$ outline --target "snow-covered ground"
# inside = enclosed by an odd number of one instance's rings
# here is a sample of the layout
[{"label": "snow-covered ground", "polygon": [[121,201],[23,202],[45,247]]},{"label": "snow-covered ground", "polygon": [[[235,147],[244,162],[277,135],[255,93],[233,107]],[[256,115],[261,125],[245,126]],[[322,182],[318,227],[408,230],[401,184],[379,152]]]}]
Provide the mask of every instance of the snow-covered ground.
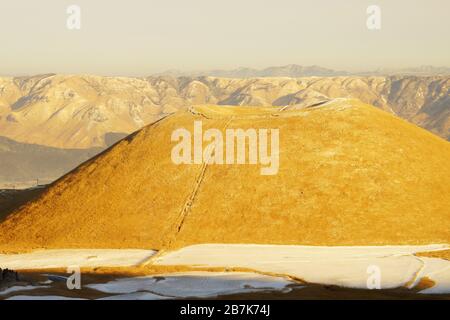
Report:
[{"label": "snow-covered ground", "polygon": [[200,267],[210,267],[247,268],[261,272],[286,275],[301,279],[309,283],[314,283],[356,288],[370,288],[374,278],[379,274],[380,287],[384,289],[406,286],[411,287],[419,282],[424,276],[438,283],[432,288],[423,291],[427,293],[450,293],[450,261],[434,258],[423,258],[414,256],[413,253],[448,249],[447,245],[405,246],[321,247],[305,246],[265,245],[244,245],[205,244],[187,247],[155,257],[151,262],[157,265],[186,265]]},{"label": "snow-covered ground", "polygon": [[134,266],[143,262],[152,256],[156,252],[151,250],[142,250],[128,249],[124,250],[118,249],[62,249],[60,250],[43,250],[22,254],[12,254],[6,255],[0,254],[0,268],[6,268],[15,270],[32,269],[66,268],[72,266],[81,267],[109,267]]},{"label": "snow-covered ground", "polygon": [[[124,267],[142,264],[151,264],[159,266],[169,266],[180,265],[194,267],[245,268],[256,272],[210,272],[202,271],[160,274],[149,276],[117,279],[106,283],[89,284],[85,286],[111,295],[105,299],[159,299],[193,297],[209,297],[237,293],[273,290],[281,291],[288,290],[290,284],[299,285],[298,279],[311,283],[364,289],[378,282],[383,289],[403,287],[414,288],[422,279],[427,278],[433,281],[435,285],[420,292],[429,294],[450,293],[450,261],[436,258],[416,257],[414,253],[449,249],[448,245],[406,246],[384,246],[336,247],[281,245],[221,244],[203,244],[190,246],[177,250],[154,255],[156,252],[149,250],[44,250],[24,254],[0,255],[0,268],[37,270],[75,266],[82,267]],[[4,289],[3,297],[21,289],[13,287]]]},{"label": "snow-covered ground", "polygon": [[245,272],[185,272],[181,273],[161,274],[156,276],[138,277],[121,279],[102,284],[95,284],[87,285],[86,287],[106,293],[122,294],[119,296],[111,296],[106,299],[157,299],[178,298],[197,297],[201,298],[210,297],[214,297],[220,295],[273,290],[280,291],[291,291],[287,286],[296,284],[297,283],[282,277],[277,277]]},{"label": "snow-covered ground", "polygon": [[424,264],[421,270],[418,272],[417,279],[420,279],[424,277],[427,277],[432,280],[436,283],[433,287],[420,291],[420,293],[427,294],[439,294],[450,293],[450,261],[446,260],[431,258],[424,257],[420,257]]}]

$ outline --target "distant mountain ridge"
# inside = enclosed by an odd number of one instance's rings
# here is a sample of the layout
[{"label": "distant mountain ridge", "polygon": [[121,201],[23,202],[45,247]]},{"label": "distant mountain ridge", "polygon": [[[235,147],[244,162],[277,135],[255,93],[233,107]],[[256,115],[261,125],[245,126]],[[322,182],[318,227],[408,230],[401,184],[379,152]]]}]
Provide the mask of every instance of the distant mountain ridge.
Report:
[{"label": "distant mountain ridge", "polygon": [[342,76],[350,74],[345,71],[337,71],[315,65],[309,66],[303,66],[295,64],[288,64],[290,65],[268,67],[263,69],[259,69],[243,67],[229,70],[223,70],[219,69],[206,71],[190,72],[181,72],[176,70],[172,70],[156,74],[153,76],[170,76],[179,77],[183,76],[190,77],[209,76],[231,78],[246,78],[269,77],[291,77],[330,76]]},{"label": "distant mountain ridge", "polygon": [[303,66],[292,64],[283,66],[275,67],[269,67],[261,70],[248,68],[241,68],[233,70],[228,71],[224,70],[217,70],[209,72],[205,75],[211,76],[222,77],[238,78],[259,77],[298,77],[321,76],[341,76],[348,75],[348,73],[344,71],[335,71],[331,69],[325,68],[318,66]]},{"label": "distant mountain ridge", "polygon": [[394,69],[384,68],[379,69],[369,72],[364,72],[358,74],[360,75],[403,75],[426,76],[441,76],[450,75],[450,67],[445,67],[423,66],[419,66],[421,67],[407,68]]},{"label": "distant mountain ridge", "polygon": [[315,65],[309,66],[304,66],[296,64],[288,64],[290,65],[268,67],[263,69],[259,69],[243,67],[228,70],[220,69],[201,71],[181,72],[183,71],[171,70],[155,74],[153,76],[193,77],[204,76],[208,76],[232,78],[274,77],[312,77],[310,76],[321,77],[348,76],[352,75],[356,76],[360,75],[369,76],[407,75],[421,75],[425,76],[442,75],[450,75],[450,67],[445,67],[423,66],[408,68],[382,68],[373,70],[358,72],[351,72],[339,70],[335,70]]}]

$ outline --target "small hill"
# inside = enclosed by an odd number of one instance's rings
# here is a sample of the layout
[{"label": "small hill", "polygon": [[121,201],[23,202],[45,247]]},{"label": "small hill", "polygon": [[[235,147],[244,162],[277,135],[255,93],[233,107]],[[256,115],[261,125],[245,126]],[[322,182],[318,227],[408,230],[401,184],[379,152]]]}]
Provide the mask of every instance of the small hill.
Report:
[{"label": "small hill", "polygon": [[[390,114],[356,100],[339,99],[314,107],[294,109],[211,106],[201,106],[171,115],[133,134],[56,182],[39,198],[9,216],[0,226],[0,251],[23,251],[38,248],[147,248],[158,249],[200,243],[245,243],[323,245],[372,245],[450,243],[450,194],[447,189],[450,184],[450,143]],[[258,165],[219,165],[215,164],[177,165],[171,161],[171,133],[182,127],[192,130],[194,120],[201,120],[204,128],[280,129],[280,161],[278,175],[262,176]]]}]

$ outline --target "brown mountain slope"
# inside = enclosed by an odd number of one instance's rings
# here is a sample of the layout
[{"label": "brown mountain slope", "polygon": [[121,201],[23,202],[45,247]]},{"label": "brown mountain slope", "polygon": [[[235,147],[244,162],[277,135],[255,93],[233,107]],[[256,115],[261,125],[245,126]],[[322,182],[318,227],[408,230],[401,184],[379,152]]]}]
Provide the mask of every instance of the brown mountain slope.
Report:
[{"label": "brown mountain slope", "polygon": [[19,78],[6,78],[0,79],[0,135],[8,137],[16,141],[62,148],[79,148],[102,147],[107,146],[106,136],[111,133],[131,133],[160,118],[166,112],[172,112],[177,109],[168,109],[153,100],[157,93],[147,80],[132,78],[85,76],[46,75],[42,76]]},{"label": "brown mountain slope", "polygon": [[194,104],[218,104],[227,105],[274,106],[297,105],[302,107],[312,105],[323,100],[343,97],[356,98],[399,116],[421,126],[446,139],[450,139],[450,76],[418,77],[414,76],[364,77],[351,76],[333,77],[275,78],[257,78],[239,79],[204,77],[182,77],[178,78],[162,77],[137,78],[57,75],[43,75],[34,77],[12,78],[0,78],[0,136],[5,136],[19,142],[66,148],[106,147],[110,133],[120,133],[129,134],[166,115]]},{"label": "brown mountain slope", "polygon": [[[277,111],[277,108],[197,107],[194,113],[182,112],[169,116],[129,137],[59,180],[40,198],[15,213],[0,225],[0,250],[5,251],[18,251],[36,248],[159,248],[205,242],[328,245],[362,245],[450,243],[450,195],[447,190],[450,183],[450,144],[426,131],[382,111],[354,100],[341,99],[315,108]],[[181,126],[192,130],[193,120],[203,120],[203,128],[278,128],[280,132],[280,167],[277,175],[262,176],[258,165],[176,165],[171,161],[171,133]]]}]

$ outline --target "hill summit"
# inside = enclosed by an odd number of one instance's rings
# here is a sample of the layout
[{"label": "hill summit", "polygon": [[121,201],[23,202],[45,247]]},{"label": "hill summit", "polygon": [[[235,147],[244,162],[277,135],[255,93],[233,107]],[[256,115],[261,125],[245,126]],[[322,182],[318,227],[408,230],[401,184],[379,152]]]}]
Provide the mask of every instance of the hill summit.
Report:
[{"label": "hill summit", "polygon": [[[450,194],[447,189],[450,184],[450,143],[390,114],[356,100],[337,99],[310,108],[240,107],[203,105],[170,115],[126,138],[57,181],[38,199],[19,209],[0,224],[0,250],[6,252],[46,248],[171,248],[200,243],[238,243],[328,245],[372,245],[450,243]],[[173,148],[172,133],[179,128],[192,128],[195,121],[202,121],[203,129],[279,129],[279,168],[276,175],[261,175],[259,166],[244,164],[213,164],[209,163],[175,164],[170,157]]]}]

